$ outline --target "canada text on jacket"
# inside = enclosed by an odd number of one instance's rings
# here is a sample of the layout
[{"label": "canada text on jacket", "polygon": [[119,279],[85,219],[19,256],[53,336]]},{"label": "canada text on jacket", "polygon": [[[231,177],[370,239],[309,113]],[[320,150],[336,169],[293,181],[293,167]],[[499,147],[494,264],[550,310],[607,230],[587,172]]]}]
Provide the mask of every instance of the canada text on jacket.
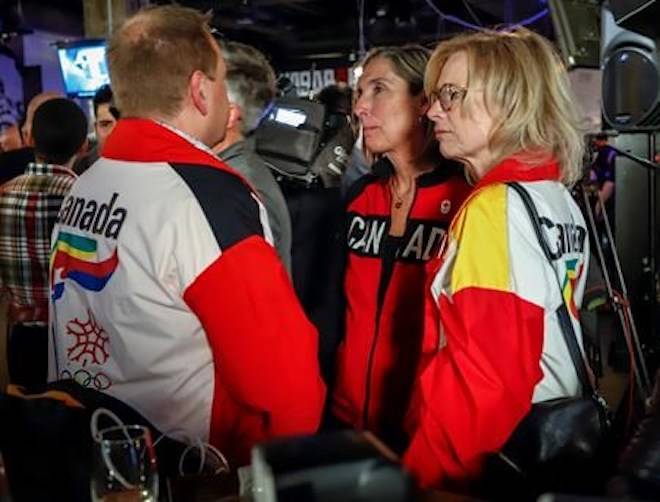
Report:
[{"label": "canada text on jacket", "polygon": [[554,222],[545,217],[540,217],[541,224],[547,228],[546,233],[550,249],[550,254],[553,260],[559,260],[564,254],[579,253],[583,253],[587,231],[585,227],[571,223],[566,223]]},{"label": "canada text on jacket", "polygon": [[[398,258],[402,260],[419,262],[428,260],[435,255],[446,232],[446,224],[439,224],[433,221],[427,220],[410,219],[407,224],[406,231],[399,249]],[[348,229],[347,236],[349,250],[363,256],[380,256],[383,239],[387,235],[390,219],[386,217],[365,216],[354,213],[348,213]]]},{"label": "canada text on jacket", "polygon": [[62,225],[66,225],[79,228],[80,230],[87,231],[110,238],[116,239],[118,236],[127,214],[127,210],[123,207],[119,206],[115,207],[119,194],[115,192],[112,195],[109,202],[99,202],[95,200],[71,195],[66,198],[59,213],[58,222]]}]

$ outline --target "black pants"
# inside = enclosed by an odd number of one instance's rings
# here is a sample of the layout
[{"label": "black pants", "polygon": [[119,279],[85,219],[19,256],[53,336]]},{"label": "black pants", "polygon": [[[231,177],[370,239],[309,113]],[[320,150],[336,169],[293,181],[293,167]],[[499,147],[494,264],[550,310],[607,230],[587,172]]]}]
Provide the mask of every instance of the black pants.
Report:
[{"label": "black pants", "polygon": [[8,340],[8,347],[7,354],[10,383],[28,387],[44,385],[47,381],[48,349],[48,326],[16,324],[12,328]]}]

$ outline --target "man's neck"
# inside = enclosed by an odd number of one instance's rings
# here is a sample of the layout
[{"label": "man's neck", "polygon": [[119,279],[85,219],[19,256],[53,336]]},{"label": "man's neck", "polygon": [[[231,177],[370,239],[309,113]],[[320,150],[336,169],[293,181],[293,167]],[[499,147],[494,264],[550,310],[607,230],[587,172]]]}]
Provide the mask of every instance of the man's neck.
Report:
[{"label": "man's neck", "polygon": [[153,121],[161,124],[165,124],[171,127],[193,139],[203,144],[208,145],[200,130],[196,126],[196,121],[191,118],[189,114],[184,111],[173,117],[157,114],[153,114],[142,116],[141,118]]},{"label": "man's neck", "polygon": [[37,155],[35,157],[35,163],[40,164],[55,165],[67,168],[68,169],[72,169],[77,157],[76,155],[70,158],[68,162],[62,164],[50,162],[45,158],[41,156]]},{"label": "man's neck", "polygon": [[233,128],[229,128],[226,132],[225,138],[223,140],[212,147],[212,151],[217,155],[240,141],[245,139],[243,135],[237,129]]}]

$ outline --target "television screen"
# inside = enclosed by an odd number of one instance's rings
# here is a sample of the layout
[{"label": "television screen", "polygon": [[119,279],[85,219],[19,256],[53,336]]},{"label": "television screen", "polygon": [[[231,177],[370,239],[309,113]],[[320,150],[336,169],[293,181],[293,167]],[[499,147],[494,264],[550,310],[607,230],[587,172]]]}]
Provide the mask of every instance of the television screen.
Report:
[{"label": "television screen", "polygon": [[293,108],[288,108],[279,106],[275,106],[269,115],[268,118],[277,122],[288,125],[292,127],[298,127],[305,123],[307,119],[307,115],[304,111]]},{"label": "television screen", "polygon": [[83,41],[58,47],[58,57],[67,94],[71,97],[88,97],[93,96],[97,89],[104,84],[109,84],[109,75],[107,66],[105,41]]}]

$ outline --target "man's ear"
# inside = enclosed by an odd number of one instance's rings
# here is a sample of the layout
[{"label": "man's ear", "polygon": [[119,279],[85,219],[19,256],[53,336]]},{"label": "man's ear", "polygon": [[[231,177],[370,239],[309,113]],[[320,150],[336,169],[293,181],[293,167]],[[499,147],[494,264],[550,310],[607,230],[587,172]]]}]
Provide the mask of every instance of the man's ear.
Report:
[{"label": "man's ear", "polygon": [[227,125],[227,129],[232,129],[236,128],[240,129],[240,122],[242,119],[242,111],[239,105],[233,103],[229,103],[229,111]]},{"label": "man's ear", "polygon": [[88,153],[89,147],[89,141],[86,137],[83,143],[79,149],[77,153],[78,155],[82,156]]},{"label": "man's ear", "polygon": [[200,70],[196,70],[190,78],[190,84],[189,82],[191,100],[201,115],[206,116],[208,113],[208,106],[206,86],[207,77]]},{"label": "man's ear", "polygon": [[31,133],[31,128],[29,131],[28,128],[24,127],[21,131],[22,135],[22,139],[24,146],[33,147],[34,147],[34,142]]}]

